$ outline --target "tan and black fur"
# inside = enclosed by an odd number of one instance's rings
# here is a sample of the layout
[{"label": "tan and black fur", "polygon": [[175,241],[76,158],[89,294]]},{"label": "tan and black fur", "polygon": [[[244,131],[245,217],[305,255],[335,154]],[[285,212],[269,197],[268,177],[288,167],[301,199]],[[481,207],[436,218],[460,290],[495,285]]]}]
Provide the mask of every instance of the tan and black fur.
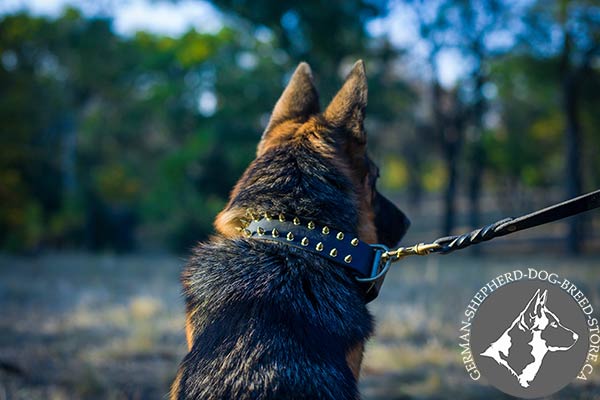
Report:
[{"label": "tan and black fur", "polygon": [[408,221],[404,214],[376,191],[377,168],[366,153],[366,135],[363,125],[367,100],[367,84],[363,61],[358,61],[339,91],[322,114],[309,66],[303,62],[299,65],[273,111],[269,124],[258,146],[257,156],[234,187],[228,204],[215,221],[216,235],[209,241],[197,246],[182,275],[187,312],[186,330],[189,352],[182,362],[171,391],[171,399],[288,399],[292,398],[359,399],[357,384],[364,344],[372,332],[373,324],[360,288],[349,272],[322,257],[283,244],[244,238],[238,230],[249,213],[259,214],[264,212],[308,218],[342,231],[355,233],[363,241],[394,246],[408,228]]}]

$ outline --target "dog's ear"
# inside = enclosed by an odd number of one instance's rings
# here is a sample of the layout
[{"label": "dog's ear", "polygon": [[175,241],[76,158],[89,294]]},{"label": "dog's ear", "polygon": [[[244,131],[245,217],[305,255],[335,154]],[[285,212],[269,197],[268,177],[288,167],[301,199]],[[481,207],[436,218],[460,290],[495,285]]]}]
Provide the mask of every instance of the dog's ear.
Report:
[{"label": "dog's ear", "polygon": [[538,318],[544,316],[544,309],[546,305],[547,294],[547,290],[543,290],[545,291],[541,293],[541,289],[538,289],[535,294],[532,298],[527,306],[525,316],[528,318]]},{"label": "dog's ear", "polygon": [[325,119],[335,127],[347,131],[357,141],[362,144],[366,141],[363,125],[367,103],[368,88],[364,62],[360,59],[354,65],[345,82],[342,87],[331,102],[324,113]]},{"label": "dog's ear", "polygon": [[539,317],[543,315],[543,310],[546,306],[547,296],[547,289],[542,293],[537,295],[536,299],[535,308],[535,315]]},{"label": "dog's ear", "polygon": [[538,300],[540,297],[540,289],[538,289],[529,301],[527,305],[523,311],[520,316],[520,322],[519,327],[524,331],[530,328],[532,321],[533,317],[537,315],[537,310]]},{"label": "dog's ear", "polygon": [[306,62],[301,62],[296,69],[278,101],[275,106],[264,134],[263,135],[263,140],[267,139],[274,127],[285,121],[294,119],[305,120],[312,115],[319,113],[320,109],[318,94],[313,82],[312,72],[310,67]]}]

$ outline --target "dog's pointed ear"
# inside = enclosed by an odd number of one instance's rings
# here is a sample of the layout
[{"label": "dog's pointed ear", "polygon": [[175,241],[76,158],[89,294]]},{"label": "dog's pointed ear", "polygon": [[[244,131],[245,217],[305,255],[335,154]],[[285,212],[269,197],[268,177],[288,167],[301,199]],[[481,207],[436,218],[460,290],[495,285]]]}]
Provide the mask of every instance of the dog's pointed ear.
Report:
[{"label": "dog's pointed ear", "polygon": [[531,320],[536,313],[536,307],[540,293],[540,289],[538,289],[529,301],[527,305],[523,311],[520,316],[520,322],[519,326],[523,331],[529,329],[531,322]]},{"label": "dog's pointed ear", "polygon": [[287,120],[294,119],[300,119],[305,120],[310,116],[319,113],[320,109],[319,102],[318,93],[314,85],[311,68],[307,63],[301,62],[296,69],[278,101],[275,106],[264,134],[263,139],[267,137],[270,131],[277,125]]},{"label": "dog's pointed ear", "polygon": [[545,306],[547,301],[547,296],[548,290],[546,289],[540,297],[541,301],[543,306]]},{"label": "dog's pointed ear", "polygon": [[538,317],[542,316],[543,312],[543,307],[544,309],[546,305],[547,293],[547,288],[543,293],[539,293],[539,289],[535,300],[534,315],[538,316]]},{"label": "dog's pointed ear", "polygon": [[364,62],[360,59],[354,65],[345,82],[342,87],[331,102],[324,113],[325,119],[335,127],[346,130],[355,139],[361,143],[365,143],[366,137],[363,125],[367,103],[368,88]]}]

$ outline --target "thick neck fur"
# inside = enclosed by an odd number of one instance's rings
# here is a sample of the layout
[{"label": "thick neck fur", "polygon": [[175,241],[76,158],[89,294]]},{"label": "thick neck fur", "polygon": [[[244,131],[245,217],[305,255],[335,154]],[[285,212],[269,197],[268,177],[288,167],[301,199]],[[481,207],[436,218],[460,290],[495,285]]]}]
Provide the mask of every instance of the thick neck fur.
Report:
[{"label": "thick neck fur", "polygon": [[359,219],[359,207],[354,188],[356,184],[347,177],[347,173],[335,158],[324,158],[322,153],[307,140],[299,141],[292,146],[283,146],[271,149],[253,162],[241,178],[232,194],[230,202],[226,208],[219,216],[216,223],[217,229],[227,236],[235,236],[235,228],[248,209],[252,209],[258,213],[265,212],[277,213],[281,212],[289,216],[298,216],[311,219],[347,232],[356,232]]},{"label": "thick neck fur", "polygon": [[[368,338],[372,330],[372,320],[357,284],[348,273],[328,260],[283,244],[220,235],[198,246],[182,276],[188,312],[188,331],[191,349],[184,361],[172,393],[173,398],[185,397],[179,387],[185,387],[185,395],[194,398],[256,398],[275,399],[296,398],[300,394],[306,398],[358,399],[356,375],[347,362],[348,355]],[[341,230],[352,231],[357,227],[358,214],[351,181],[332,164],[315,155],[310,147],[275,148],[255,160],[241,179],[223,216],[230,215],[227,223],[236,223],[237,214],[232,211],[250,208],[311,218]]]}]

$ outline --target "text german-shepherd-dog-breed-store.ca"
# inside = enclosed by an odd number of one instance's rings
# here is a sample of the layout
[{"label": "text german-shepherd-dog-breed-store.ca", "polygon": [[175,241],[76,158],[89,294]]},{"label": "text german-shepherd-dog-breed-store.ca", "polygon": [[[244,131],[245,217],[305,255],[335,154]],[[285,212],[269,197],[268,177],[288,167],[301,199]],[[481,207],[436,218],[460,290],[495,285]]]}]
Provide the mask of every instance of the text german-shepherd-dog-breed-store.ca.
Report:
[{"label": "text german-shepherd-dog-breed-store.ca", "polygon": [[357,383],[365,342],[373,332],[373,320],[366,306],[380,288],[362,284],[355,279],[362,247],[375,243],[391,246],[397,245],[410,224],[405,215],[375,189],[379,170],[367,154],[367,136],[363,126],[367,101],[367,81],[363,61],[358,61],[325,111],[321,112],[310,68],[305,62],[299,65],[276,105],[257,149],[257,155],[233,189],[228,204],[215,220],[216,236],[196,246],[182,276],[186,306],[186,334],[189,351],[183,360],[171,389],[171,399],[358,399]]}]

